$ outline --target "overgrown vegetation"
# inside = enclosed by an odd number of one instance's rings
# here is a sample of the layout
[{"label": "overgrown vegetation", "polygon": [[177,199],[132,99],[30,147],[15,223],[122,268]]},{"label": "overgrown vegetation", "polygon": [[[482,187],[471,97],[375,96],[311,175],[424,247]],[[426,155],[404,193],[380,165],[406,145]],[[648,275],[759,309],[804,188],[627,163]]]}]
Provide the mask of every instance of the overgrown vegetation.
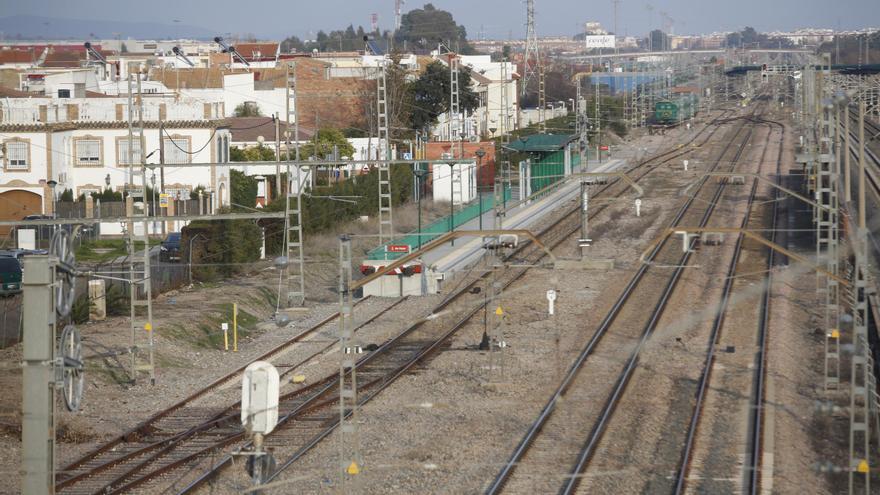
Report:
[{"label": "overgrown vegetation", "polygon": [[[378,172],[373,170],[367,174],[354,176],[348,180],[325,186],[316,187],[303,197],[303,228],[307,234],[320,232],[329,230],[340,223],[364,216],[374,217],[378,211]],[[411,196],[413,180],[411,168],[403,164],[395,164],[391,166],[392,184],[392,205],[401,205]],[[266,229],[267,254],[280,253],[283,242],[283,219],[264,221]],[[267,211],[284,211],[285,201],[281,198],[267,205]]]},{"label": "overgrown vegetation", "polygon": [[258,117],[263,116],[261,111],[259,107],[256,103],[252,102],[243,102],[237,106],[234,110],[234,117]]},{"label": "overgrown vegetation", "polygon": [[471,54],[475,53],[467,40],[467,33],[465,27],[456,23],[451,13],[437,8],[432,3],[427,3],[421,8],[417,8],[403,14],[401,18],[401,28],[394,33],[390,31],[365,30],[363,26],[354,27],[351,23],[347,28],[329,31],[319,30],[313,40],[304,41],[296,36],[291,36],[282,41],[280,49],[284,52],[309,52],[316,50],[323,52],[333,52],[360,51],[364,49],[364,37],[366,36],[379,42],[380,46],[387,48],[388,40],[393,37],[393,45],[407,51],[423,54],[437,48],[437,42],[441,41],[457,52],[463,54]]},{"label": "overgrown vegetation", "polygon": [[[110,285],[105,292],[106,310],[106,316],[119,316],[128,315],[130,311],[129,297],[127,292],[119,286],[115,285]],[[71,318],[75,324],[81,324],[89,321],[89,314],[94,302],[89,299],[88,294],[84,294],[75,300],[71,310]]]},{"label": "overgrown vegetation", "polygon": [[823,43],[818,50],[821,53],[827,53],[831,54],[831,60],[833,64],[856,64],[869,62],[873,64],[880,63],[880,30],[869,34],[839,36],[840,38],[833,41]]},{"label": "overgrown vegetation", "polygon": [[[163,327],[162,331],[165,336],[191,345],[198,348],[215,349],[224,349],[224,333],[221,329],[221,323],[229,323],[229,344],[232,348],[233,340],[233,311],[232,304],[217,304],[202,313],[203,318],[191,328],[184,324],[174,324]],[[261,321],[258,317],[239,307],[237,316],[238,334],[239,341],[252,335],[255,331],[257,324]]]},{"label": "overgrown vegetation", "polygon": [[[126,239],[100,239],[96,240],[84,240],[81,245],[74,251],[78,262],[104,262],[111,261],[117,258],[126,256],[128,253]],[[156,239],[150,239],[150,245],[153,246],[160,244],[162,240]],[[136,249],[143,249],[143,242],[136,241],[135,245]]]},{"label": "overgrown vegetation", "polygon": [[260,257],[261,239],[261,231],[253,220],[218,220],[206,221],[193,221],[182,230],[181,243],[182,250],[187,251],[193,239],[192,269],[194,280],[209,281],[240,274],[246,264],[257,261]]}]

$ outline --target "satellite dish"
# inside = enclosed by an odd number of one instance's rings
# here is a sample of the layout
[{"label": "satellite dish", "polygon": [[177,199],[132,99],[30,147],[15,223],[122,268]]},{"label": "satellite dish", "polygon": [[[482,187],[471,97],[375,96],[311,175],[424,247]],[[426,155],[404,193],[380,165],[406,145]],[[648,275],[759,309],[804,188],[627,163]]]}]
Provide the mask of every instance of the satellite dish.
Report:
[{"label": "satellite dish", "polygon": [[83,45],[87,52],[90,56],[95,58],[98,62],[106,64],[107,60],[96,50],[95,50],[90,42],[85,42]]},{"label": "satellite dish", "polygon": [[179,46],[173,46],[172,51],[176,57],[182,60],[186,63],[191,67],[194,67],[195,65],[183,52],[180,48]]}]

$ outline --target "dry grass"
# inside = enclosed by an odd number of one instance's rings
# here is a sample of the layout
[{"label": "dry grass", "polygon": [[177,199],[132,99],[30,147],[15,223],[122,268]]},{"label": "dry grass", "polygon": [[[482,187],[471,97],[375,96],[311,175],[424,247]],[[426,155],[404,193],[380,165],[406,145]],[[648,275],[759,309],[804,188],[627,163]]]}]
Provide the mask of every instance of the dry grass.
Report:
[{"label": "dry grass", "polygon": [[62,413],[56,420],[56,441],[64,443],[85,443],[94,441],[97,437],[93,430],[86,421],[77,416],[66,415]]}]

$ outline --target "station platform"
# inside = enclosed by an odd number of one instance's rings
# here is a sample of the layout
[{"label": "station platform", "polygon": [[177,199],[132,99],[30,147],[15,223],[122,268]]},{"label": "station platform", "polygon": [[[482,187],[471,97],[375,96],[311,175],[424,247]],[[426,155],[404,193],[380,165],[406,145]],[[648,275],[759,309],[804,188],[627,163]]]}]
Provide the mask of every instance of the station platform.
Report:
[{"label": "station platform", "polygon": [[[484,254],[484,240],[478,237],[465,237],[439,247],[427,253],[418,261],[419,271],[415,276],[403,277],[385,276],[364,287],[364,294],[383,297],[400,297],[406,295],[422,295],[438,293],[442,288],[443,282],[456,272],[470,269]],[[555,185],[553,190],[538,198],[523,202],[508,209],[502,221],[501,229],[513,229],[538,230],[552,211],[562,203],[572,200],[576,200],[580,192],[580,181],[575,170],[573,175],[567,177]],[[456,227],[456,231],[478,231],[482,222],[483,229],[488,230],[494,228],[495,209],[489,209],[482,214],[482,219],[478,216]],[[586,171],[593,172],[611,172],[625,170],[630,160],[617,158],[600,163],[594,162],[588,163]],[[387,261],[373,261],[364,261],[378,267],[384,265]]]}]

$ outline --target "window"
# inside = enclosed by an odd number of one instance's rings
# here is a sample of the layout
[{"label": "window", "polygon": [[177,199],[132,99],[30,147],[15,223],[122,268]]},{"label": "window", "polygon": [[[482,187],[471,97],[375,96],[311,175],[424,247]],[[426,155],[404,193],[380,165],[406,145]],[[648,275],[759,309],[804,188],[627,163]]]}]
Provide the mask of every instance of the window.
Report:
[{"label": "window", "polygon": [[75,149],[76,165],[85,166],[95,166],[101,164],[101,147],[102,143],[100,139],[94,138],[75,139]]},{"label": "window", "polygon": [[164,145],[165,163],[167,164],[184,163],[189,163],[189,153],[190,149],[189,138],[178,136],[171,138],[164,138]]},{"label": "window", "polygon": [[58,89],[58,98],[70,98],[71,96],[70,89]]},{"label": "window", "polygon": [[[127,136],[117,138],[118,161],[117,162],[119,166],[125,166],[129,165],[129,140]],[[130,142],[133,144],[132,151],[132,163],[137,164],[141,163],[141,141],[135,138]]]},{"label": "window", "polygon": [[8,141],[5,143],[6,149],[6,171],[19,170],[29,170],[29,142],[23,141]]}]

